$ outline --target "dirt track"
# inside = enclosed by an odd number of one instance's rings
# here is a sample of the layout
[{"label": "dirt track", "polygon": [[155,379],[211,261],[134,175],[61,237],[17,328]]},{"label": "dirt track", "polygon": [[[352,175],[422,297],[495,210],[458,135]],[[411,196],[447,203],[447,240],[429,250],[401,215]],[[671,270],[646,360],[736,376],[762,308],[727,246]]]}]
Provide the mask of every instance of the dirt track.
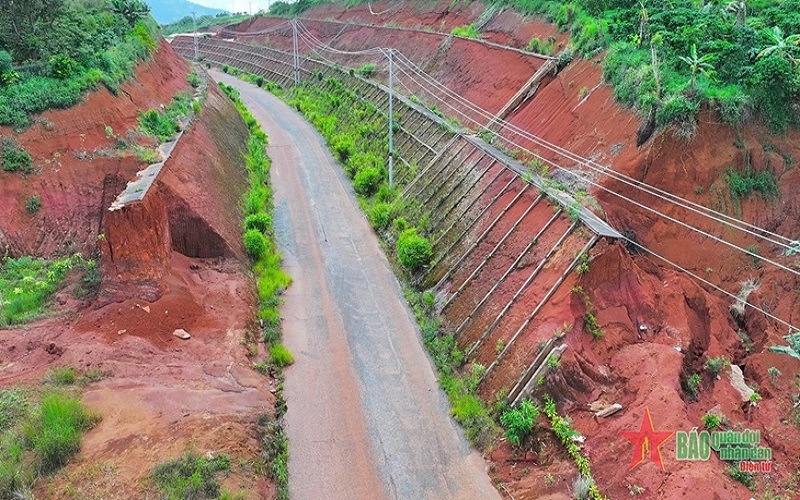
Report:
[{"label": "dirt track", "polygon": [[287,105],[264,91],[222,73],[213,73],[214,78],[238,87],[246,104],[269,136],[275,201],[275,222],[286,271],[295,279],[283,306],[285,344],[294,352],[296,362],[287,372],[285,392],[288,403],[287,428],[290,445],[290,489],[292,498],[496,498],[481,457],[469,448],[460,430],[449,416],[446,398],[437,387],[436,377],[402,293],[377,240],[360,211],[349,184],[326,149],[322,138]]}]

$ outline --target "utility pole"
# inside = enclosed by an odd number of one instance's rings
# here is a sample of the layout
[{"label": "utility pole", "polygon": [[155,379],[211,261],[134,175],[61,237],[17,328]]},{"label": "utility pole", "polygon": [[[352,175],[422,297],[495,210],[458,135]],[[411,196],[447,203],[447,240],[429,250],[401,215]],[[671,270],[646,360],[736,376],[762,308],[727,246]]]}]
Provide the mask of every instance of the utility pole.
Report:
[{"label": "utility pole", "polygon": [[197,29],[196,18],[196,12],[192,11],[194,31],[194,51],[195,55],[194,57],[195,61],[199,61],[199,49]]},{"label": "utility pole", "polygon": [[294,82],[295,86],[299,85],[299,58],[298,35],[298,29],[296,20],[292,20],[293,34],[293,41],[294,63]]},{"label": "utility pole", "polygon": [[389,168],[389,188],[393,188],[393,49],[389,48],[388,51],[389,85],[389,132],[388,130],[389,138],[389,156],[388,160]]}]

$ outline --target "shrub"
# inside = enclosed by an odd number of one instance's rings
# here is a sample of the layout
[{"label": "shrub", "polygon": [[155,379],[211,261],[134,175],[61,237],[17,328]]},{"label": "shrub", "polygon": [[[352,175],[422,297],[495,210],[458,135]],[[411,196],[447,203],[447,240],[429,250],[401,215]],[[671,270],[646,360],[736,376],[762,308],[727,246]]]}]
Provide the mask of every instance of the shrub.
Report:
[{"label": "shrub", "polygon": [[384,202],[376,202],[370,213],[370,218],[373,228],[380,230],[387,228],[391,220],[391,204]]},{"label": "shrub", "polygon": [[187,76],[187,82],[194,88],[199,88],[202,82],[198,74],[195,71],[191,71]]},{"label": "shrub", "polygon": [[417,234],[416,228],[410,228],[403,231],[400,235],[396,245],[396,249],[399,261],[405,268],[412,272],[416,272],[430,263],[433,255],[432,248],[430,241],[426,238]]},{"label": "shrub", "polygon": [[12,141],[5,141],[2,148],[2,154],[3,170],[10,172],[15,172],[20,171],[26,173],[31,172],[33,168],[31,155],[25,150],[16,146]]},{"label": "shrub", "polygon": [[732,196],[736,201],[750,196],[753,192],[758,192],[764,200],[779,196],[779,190],[777,182],[773,173],[768,170],[763,170],[757,173],[750,165],[741,172],[734,170],[728,170],[726,177]]},{"label": "shrub", "polygon": [[716,428],[720,426],[721,424],[720,418],[714,414],[705,414],[702,418],[704,424],[707,430],[711,430]]},{"label": "shrub", "polygon": [[246,252],[254,261],[259,261],[267,251],[268,247],[268,241],[262,232],[255,229],[250,229],[245,232],[243,239]]},{"label": "shrub", "polygon": [[58,54],[49,59],[49,68],[51,75],[59,79],[64,80],[69,79],[79,71],[79,67],[78,62],[66,55],[62,54]]},{"label": "shrub", "polygon": [[470,38],[479,39],[481,38],[481,34],[477,30],[474,24],[471,24],[453,28],[451,32],[452,35]]},{"label": "shrub", "polygon": [[278,367],[281,368],[291,365],[294,361],[293,355],[291,353],[286,347],[279,343],[275,343],[269,347],[270,353],[270,358],[272,363]]},{"label": "shrub", "polygon": [[699,374],[695,373],[687,377],[684,384],[684,388],[687,393],[691,399],[697,401],[699,393],[701,381],[701,378]]},{"label": "shrub", "polygon": [[362,65],[358,70],[359,75],[365,78],[370,78],[373,74],[376,68],[375,64],[369,63]]},{"label": "shrub", "polygon": [[745,485],[748,489],[752,489],[755,485],[755,477],[753,473],[749,473],[741,471],[738,463],[735,463],[728,466],[725,471],[731,478]]},{"label": "shrub", "polygon": [[708,358],[704,364],[704,369],[710,373],[712,377],[717,377],[722,371],[730,366],[730,361],[724,356],[720,356],[715,358]]},{"label": "shrub", "polygon": [[218,498],[220,494],[220,484],[215,476],[217,472],[230,470],[230,457],[223,454],[213,458],[202,457],[192,452],[187,452],[184,456],[161,464],[155,467],[152,473],[152,477],[165,499],[173,500],[212,498]]},{"label": "shrub", "polygon": [[27,199],[26,205],[26,209],[30,214],[34,214],[38,212],[41,207],[42,203],[41,204],[41,199],[38,195],[34,194]]},{"label": "shrub", "polygon": [[353,138],[346,134],[336,134],[331,140],[331,146],[338,159],[343,163],[346,163],[348,159],[352,156],[356,149]]},{"label": "shrub", "polygon": [[36,452],[40,460],[40,468],[42,472],[49,473],[65,465],[68,461],[79,449],[81,435],[96,423],[97,418],[90,414],[84,406],[78,399],[59,393],[53,393],[43,398],[40,406],[30,421],[26,422],[23,432],[26,440]]},{"label": "shrub", "polygon": [[257,230],[266,235],[271,233],[273,223],[272,218],[267,214],[263,212],[249,215],[245,218],[245,230]]},{"label": "shrub", "polygon": [[383,179],[379,169],[372,167],[360,169],[353,180],[354,188],[357,193],[367,197],[372,196],[378,189]]},{"label": "shrub", "polygon": [[539,417],[540,409],[529,400],[525,400],[517,408],[505,411],[501,416],[501,424],[506,428],[505,435],[509,442],[516,446],[520,446],[523,439],[532,431],[535,420]]}]

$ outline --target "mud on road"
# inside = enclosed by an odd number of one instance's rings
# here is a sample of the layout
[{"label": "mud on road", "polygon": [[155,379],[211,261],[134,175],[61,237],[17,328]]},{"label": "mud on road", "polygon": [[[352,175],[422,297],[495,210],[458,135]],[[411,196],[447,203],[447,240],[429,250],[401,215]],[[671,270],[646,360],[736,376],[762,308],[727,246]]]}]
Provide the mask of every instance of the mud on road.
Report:
[{"label": "mud on road", "polygon": [[275,206],[275,227],[286,270],[294,279],[282,309],[285,344],[294,352],[296,362],[286,371],[287,427],[290,450],[290,492],[293,499],[339,498],[498,498],[497,492],[490,483],[482,457],[470,447],[449,413],[449,403],[438,387],[436,376],[400,287],[374,233],[360,211],[351,187],[325,146],[323,138],[289,106],[263,90],[219,72],[212,77],[238,88],[245,103],[269,136]]}]

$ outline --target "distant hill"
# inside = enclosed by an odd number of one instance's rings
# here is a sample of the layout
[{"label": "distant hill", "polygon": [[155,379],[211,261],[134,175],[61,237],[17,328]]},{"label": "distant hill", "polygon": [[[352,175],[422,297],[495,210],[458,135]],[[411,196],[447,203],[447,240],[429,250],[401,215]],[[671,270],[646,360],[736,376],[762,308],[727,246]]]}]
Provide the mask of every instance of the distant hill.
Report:
[{"label": "distant hill", "polygon": [[205,7],[186,0],[145,0],[150,6],[152,15],[158,23],[163,25],[175,22],[186,16],[191,16],[192,11],[196,12],[198,17],[205,15],[210,15],[214,16],[223,12],[222,10],[213,8]]}]

